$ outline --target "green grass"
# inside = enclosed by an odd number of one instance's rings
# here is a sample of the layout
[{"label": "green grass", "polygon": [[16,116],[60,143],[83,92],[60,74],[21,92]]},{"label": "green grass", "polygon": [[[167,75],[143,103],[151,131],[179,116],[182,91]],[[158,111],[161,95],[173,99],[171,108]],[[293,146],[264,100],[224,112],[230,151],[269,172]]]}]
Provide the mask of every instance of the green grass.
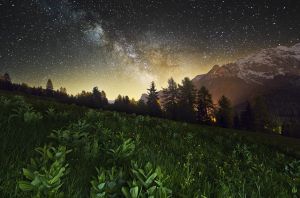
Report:
[{"label": "green grass", "polygon": [[[57,103],[47,99],[42,100],[33,96],[16,99],[14,95],[8,92],[0,92],[0,124],[0,197],[32,197],[36,192],[24,192],[18,187],[18,182],[23,180],[30,181],[23,176],[22,170],[30,165],[30,159],[39,157],[34,148],[50,145],[56,148],[60,145],[65,146],[73,151],[66,155],[65,159],[60,161],[61,166],[68,164],[69,173],[65,172],[61,177],[62,186],[57,190],[64,193],[62,197],[91,197],[96,190],[91,183],[98,184],[104,182],[106,187],[113,180],[118,184],[114,190],[116,197],[121,197],[121,187],[130,189],[137,185],[143,192],[147,187],[132,182],[140,179],[133,171],[142,168],[146,171],[145,165],[149,162],[155,167],[160,167],[162,174],[154,169],[148,173],[158,173],[157,180],[162,180],[164,187],[172,190],[172,197],[300,197],[300,140],[280,136],[273,134],[258,133],[189,124],[154,118],[102,111],[93,111],[87,108]],[[50,160],[46,163],[40,162],[39,171],[44,167],[49,168],[52,161]],[[113,166],[117,173],[124,171],[124,175],[119,174],[109,177]],[[106,179],[96,179],[102,172]],[[18,110],[18,115],[11,116],[16,113],[13,109],[20,109],[21,106],[24,110]],[[23,106],[32,106],[29,110]],[[10,101],[5,104],[4,99]],[[118,181],[122,181],[119,185]]]}]

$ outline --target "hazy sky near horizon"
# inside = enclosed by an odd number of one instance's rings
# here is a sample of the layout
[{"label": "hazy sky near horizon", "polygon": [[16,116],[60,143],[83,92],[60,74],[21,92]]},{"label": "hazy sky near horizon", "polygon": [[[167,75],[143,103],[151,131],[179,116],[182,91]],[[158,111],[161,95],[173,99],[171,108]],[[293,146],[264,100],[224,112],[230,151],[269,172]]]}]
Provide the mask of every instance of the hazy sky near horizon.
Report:
[{"label": "hazy sky near horizon", "polygon": [[167,79],[173,76],[178,83],[186,76],[192,78],[197,75],[208,71],[213,65],[227,63],[257,51],[262,48],[275,47],[279,45],[292,45],[300,42],[300,0],[231,0],[170,0],[166,1],[150,0],[28,0],[24,1],[12,0],[4,0],[0,5],[0,73],[8,72],[14,82],[24,82],[32,86],[45,86],[47,79],[52,79],[55,90],[65,86],[69,94],[75,94],[85,90],[90,91],[95,85],[106,92],[109,99],[115,99],[119,93],[139,100],[140,94],[145,93],[151,81],[155,81],[159,89],[167,84]]}]

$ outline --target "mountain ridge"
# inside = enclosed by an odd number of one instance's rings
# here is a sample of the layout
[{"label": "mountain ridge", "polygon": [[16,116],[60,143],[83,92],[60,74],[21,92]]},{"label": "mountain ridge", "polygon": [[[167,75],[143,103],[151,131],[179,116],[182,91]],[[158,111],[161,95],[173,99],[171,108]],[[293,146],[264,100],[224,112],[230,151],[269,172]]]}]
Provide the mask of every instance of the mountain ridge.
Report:
[{"label": "mountain ridge", "polygon": [[[275,48],[270,48],[261,50],[257,53],[252,54],[244,58],[239,59],[235,62],[226,64],[221,66],[215,66],[206,74],[200,78],[194,77],[192,81],[197,90],[202,86],[206,86],[212,94],[215,102],[222,94],[230,98],[235,105],[267,92],[272,88],[272,90],[280,87],[290,81],[294,77],[300,77],[300,43],[299,43],[291,47],[280,46]],[[277,80],[279,75],[281,77],[280,81]],[[291,85],[298,86],[297,83]]]},{"label": "mountain ridge", "polygon": [[[214,65],[211,70],[206,73],[195,76],[192,81],[197,91],[201,86],[205,86],[212,94],[215,104],[219,98],[223,95],[227,96],[232,101],[233,105],[237,105],[258,95],[263,95],[283,86],[291,86],[300,87],[300,42],[290,47],[282,46],[271,48],[263,49],[256,53],[251,54],[234,62],[222,65]],[[159,91],[160,100],[163,104],[162,91]],[[141,99],[145,101],[147,95],[143,94]]]}]

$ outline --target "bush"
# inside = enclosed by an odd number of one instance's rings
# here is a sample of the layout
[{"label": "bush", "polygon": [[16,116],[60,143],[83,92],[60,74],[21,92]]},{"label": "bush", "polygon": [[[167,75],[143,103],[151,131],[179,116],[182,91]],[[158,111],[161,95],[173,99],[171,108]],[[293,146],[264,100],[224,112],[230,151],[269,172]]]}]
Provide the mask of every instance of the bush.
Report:
[{"label": "bush", "polygon": [[28,191],[32,192],[33,197],[39,198],[48,197],[54,198],[59,197],[63,197],[63,193],[58,191],[63,184],[62,180],[64,176],[68,173],[68,165],[65,161],[66,155],[72,151],[67,149],[63,146],[56,147],[58,148],[47,146],[42,147],[36,148],[36,152],[41,156],[31,160],[31,164],[27,168],[23,168],[23,174],[26,179],[27,180],[19,181],[19,188],[24,191]]}]

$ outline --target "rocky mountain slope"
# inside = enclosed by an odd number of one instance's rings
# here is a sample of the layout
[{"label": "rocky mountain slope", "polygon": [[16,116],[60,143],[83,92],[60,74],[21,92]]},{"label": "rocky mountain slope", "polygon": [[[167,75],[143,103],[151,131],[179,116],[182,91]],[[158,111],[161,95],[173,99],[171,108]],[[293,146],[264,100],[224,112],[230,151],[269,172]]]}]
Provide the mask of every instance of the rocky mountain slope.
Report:
[{"label": "rocky mountain slope", "polygon": [[231,99],[234,104],[237,104],[257,95],[275,91],[273,90],[285,87],[300,87],[300,43],[290,47],[281,46],[274,48],[265,49],[249,56],[238,60],[236,62],[227,64],[222,66],[215,65],[207,74],[197,76],[192,80],[197,89],[202,86],[206,86],[212,94],[215,101],[222,95],[225,95]]}]

